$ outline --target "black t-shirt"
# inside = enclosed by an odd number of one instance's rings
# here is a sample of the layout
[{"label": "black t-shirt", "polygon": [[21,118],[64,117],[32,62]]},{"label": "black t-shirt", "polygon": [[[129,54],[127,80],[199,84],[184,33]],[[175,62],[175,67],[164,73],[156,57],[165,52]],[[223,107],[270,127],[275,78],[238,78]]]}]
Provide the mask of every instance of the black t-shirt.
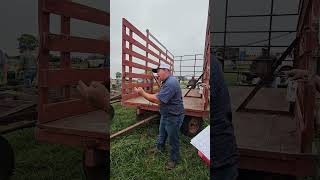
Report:
[{"label": "black t-shirt", "polygon": [[232,123],[232,114],[229,93],[226,85],[224,79],[223,72],[221,68],[220,64],[214,57],[212,54],[210,64],[211,64],[210,83],[210,118],[211,136],[210,140],[211,148],[211,154],[212,168],[218,168],[229,164],[233,164],[238,161],[238,155],[236,142],[234,134],[234,129]]}]

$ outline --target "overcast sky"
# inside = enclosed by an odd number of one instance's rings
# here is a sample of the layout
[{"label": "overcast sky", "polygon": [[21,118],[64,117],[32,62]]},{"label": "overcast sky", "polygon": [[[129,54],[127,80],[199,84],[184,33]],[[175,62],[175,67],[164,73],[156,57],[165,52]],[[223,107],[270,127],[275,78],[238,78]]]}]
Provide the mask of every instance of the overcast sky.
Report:
[{"label": "overcast sky", "polygon": [[125,18],[140,30],[145,33],[146,29],[149,29],[152,34],[156,36],[167,49],[172,52],[175,56],[180,55],[193,54],[198,53],[202,54],[204,50],[204,44],[209,2],[209,0],[111,0],[111,28],[110,32],[111,46],[111,76],[114,77],[116,72],[121,72],[121,63],[122,59],[121,48],[121,38],[122,18]]},{"label": "overcast sky", "polygon": [[[17,39],[21,34],[25,33],[34,35],[38,37],[38,0],[1,0],[0,7],[0,49],[4,50],[4,51],[11,56],[19,54],[17,49],[18,45]],[[81,36],[85,37],[98,38],[109,34],[109,29],[105,27],[83,21],[73,20],[72,18],[71,23],[71,34],[75,36]],[[109,5],[106,0],[73,0],[74,2],[78,2],[85,5],[106,11],[109,11]],[[51,19],[51,32],[55,33],[59,33],[59,17],[52,14]]]}]

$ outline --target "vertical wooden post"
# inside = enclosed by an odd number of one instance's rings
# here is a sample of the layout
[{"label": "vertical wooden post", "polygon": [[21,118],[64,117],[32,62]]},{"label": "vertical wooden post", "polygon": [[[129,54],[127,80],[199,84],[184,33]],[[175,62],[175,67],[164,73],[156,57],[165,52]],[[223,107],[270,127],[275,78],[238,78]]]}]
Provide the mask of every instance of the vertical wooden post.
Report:
[{"label": "vertical wooden post", "polygon": [[[45,5],[46,1],[44,0],[39,0],[38,3],[38,11],[39,17],[38,15],[39,31],[39,37],[40,41],[39,52],[38,66],[37,70],[39,75],[42,73],[48,73],[49,63],[48,65],[49,59],[49,50],[45,49],[44,46],[45,38],[46,36],[49,32],[50,18],[49,13],[44,12],[41,10],[45,9]],[[44,104],[48,104],[48,88],[46,87],[39,87],[38,107],[38,117],[39,123],[45,121]],[[38,84],[40,84],[39,81],[40,80],[38,77]]]},{"label": "vertical wooden post", "polygon": [[126,65],[125,67],[124,62],[126,59],[126,53],[125,55],[124,50],[126,47],[126,42],[124,38],[124,36],[126,33],[126,28],[124,24],[124,18],[122,24],[122,85],[121,89],[122,91],[122,95],[125,95],[127,93],[126,88]]},{"label": "vertical wooden post", "polygon": [[[147,29],[146,31],[147,35],[146,48],[149,49],[149,42],[148,44],[149,37],[149,30]],[[153,83],[151,80],[152,86],[151,84],[150,90],[152,93],[153,89]],[[147,67],[148,67],[148,63],[146,60],[145,65]],[[148,59],[149,55],[148,57],[148,53],[146,50],[146,56]],[[145,70],[145,74],[148,74],[148,72],[149,71]],[[147,77],[144,82],[147,83],[149,83],[147,81]]]},{"label": "vertical wooden post", "polygon": [[[70,35],[70,19],[69,17],[61,16],[61,33],[64,39],[68,39]],[[70,52],[60,52],[61,60],[60,65],[61,69],[70,70],[71,67],[70,66],[71,63],[69,62],[71,61]],[[63,88],[64,96],[65,99],[70,99],[70,85],[68,85]]]},{"label": "vertical wooden post", "polygon": [[[133,37],[133,33],[131,29],[129,29],[129,34],[132,39]],[[131,53],[132,50],[132,43],[129,42],[129,49]],[[129,61],[132,62],[133,60],[133,58],[131,54],[129,54]],[[132,68],[133,67],[129,66],[129,71],[130,75],[132,72]],[[129,84],[133,84],[131,83],[133,82],[131,77],[129,77]],[[132,92],[132,88],[130,88],[129,91]]]}]

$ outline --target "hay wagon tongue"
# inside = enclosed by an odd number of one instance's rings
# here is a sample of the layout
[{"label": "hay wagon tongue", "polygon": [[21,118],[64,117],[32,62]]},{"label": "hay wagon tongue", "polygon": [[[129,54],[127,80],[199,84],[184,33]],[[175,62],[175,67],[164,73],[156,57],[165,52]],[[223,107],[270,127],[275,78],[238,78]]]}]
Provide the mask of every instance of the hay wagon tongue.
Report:
[{"label": "hay wagon tongue", "polygon": [[[39,75],[38,84],[39,95],[38,100],[38,119],[36,131],[36,138],[40,141],[70,145],[80,147],[84,149],[83,164],[87,176],[93,178],[92,175],[98,174],[105,178],[108,175],[106,171],[108,164],[107,158],[108,154],[109,146],[108,116],[105,112],[92,107],[81,99],[74,87],[80,80],[88,84],[92,81],[100,81],[109,84],[109,69],[105,67],[98,68],[78,69],[71,67],[70,52],[85,53],[92,53],[101,55],[105,57],[109,56],[109,41],[70,36],[70,31],[71,19],[75,19],[85,21],[106,27],[110,26],[109,14],[107,12],[69,1],[39,0],[38,8],[40,44],[39,55],[39,67],[38,71]],[[60,34],[54,34],[50,33],[50,15],[57,15],[61,17],[61,30]],[[60,52],[60,64],[59,68],[51,68],[49,65],[50,51],[55,51]],[[58,98],[52,99],[52,94],[59,94],[55,89],[62,92]]]},{"label": "hay wagon tongue", "polygon": [[[123,17],[122,34],[122,105],[126,106],[135,107],[138,109],[137,114],[139,115],[146,111],[152,112],[156,113],[159,109],[158,105],[152,103],[139,96],[133,90],[134,87],[141,87],[149,93],[159,93],[160,85],[155,74],[153,74],[151,70],[157,67],[161,62],[170,65],[172,71],[175,72],[175,56],[153,35],[148,29],[145,34],[139,30],[133,25],[125,19]],[[194,136],[201,130],[203,118],[208,116],[208,86],[205,86],[204,92],[202,94],[192,86],[191,89],[183,89],[183,98],[186,116],[182,130],[187,136]],[[206,64],[204,70],[199,78],[204,83],[208,85],[209,81],[209,64]]]}]

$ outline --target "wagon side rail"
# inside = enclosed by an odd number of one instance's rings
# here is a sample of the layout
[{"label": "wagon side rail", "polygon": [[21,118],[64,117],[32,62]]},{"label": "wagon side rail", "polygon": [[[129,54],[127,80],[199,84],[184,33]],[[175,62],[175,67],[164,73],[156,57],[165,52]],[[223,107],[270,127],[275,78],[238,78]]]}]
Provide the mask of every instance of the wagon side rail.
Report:
[{"label": "wagon side rail", "polygon": [[139,96],[133,91],[133,87],[142,87],[146,91],[150,93],[154,93],[158,92],[160,88],[157,82],[157,77],[152,74],[152,69],[158,67],[160,63],[165,63],[169,65],[172,71],[174,67],[174,56],[153,36],[148,29],[145,34],[133,25],[127,20],[123,17],[122,24],[122,104],[126,104],[126,100]]},{"label": "wagon side rail", "polygon": [[[76,19],[108,27],[110,26],[110,16],[107,12],[83,5],[69,1],[39,0],[38,9],[39,18],[38,18],[40,42],[38,66],[38,87],[39,91],[38,106],[38,123],[41,124],[60,119],[96,110],[96,109],[79,99],[71,97],[71,86],[76,85],[80,79],[81,80],[88,84],[92,81],[100,81],[109,84],[109,69],[104,67],[95,69],[79,69],[71,68],[71,62],[70,52],[86,53],[93,53],[105,56],[109,56],[109,44],[108,40],[93,39],[71,36],[70,31],[70,24],[71,19]],[[59,102],[53,103],[49,102],[49,88],[54,87],[63,87],[63,100]],[[50,32],[50,15],[56,15],[60,16],[60,34],[54,34]],[[60,67],[56,69],[50,68],[49,65],[50,51],[55,51],[60,52]]]}]

